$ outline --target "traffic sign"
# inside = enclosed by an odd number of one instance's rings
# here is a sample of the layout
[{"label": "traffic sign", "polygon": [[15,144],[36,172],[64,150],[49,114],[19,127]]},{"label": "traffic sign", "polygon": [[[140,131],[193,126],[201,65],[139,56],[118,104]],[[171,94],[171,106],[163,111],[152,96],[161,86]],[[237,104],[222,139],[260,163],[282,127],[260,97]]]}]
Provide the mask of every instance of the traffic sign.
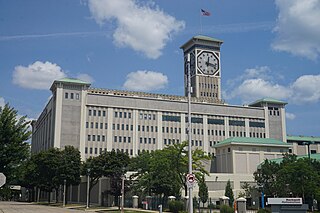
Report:
[{"label": "traffic sign", "polygon": [[6,182],[6,176],[2,173],[0,173],[0,187],[2,187]]},{"label": "traffic sign", "polygon": [[187,174],[187,178],[186,178],[188,183],[194,183],[195,181],[195,175],[193,174]]}]

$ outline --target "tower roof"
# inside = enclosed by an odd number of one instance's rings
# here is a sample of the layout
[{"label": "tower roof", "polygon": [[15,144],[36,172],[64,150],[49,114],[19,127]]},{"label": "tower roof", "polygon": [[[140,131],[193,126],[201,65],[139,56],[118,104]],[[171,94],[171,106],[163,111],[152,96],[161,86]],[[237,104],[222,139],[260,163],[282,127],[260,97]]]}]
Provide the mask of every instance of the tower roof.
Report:
[{"label": "tower roof", "polygon": [[198,43],[200,44],[204,42],[206,43],[210,43],[211,45],[214,44],[216,46],[220,47],[223,42],[224,41],[211,37],[202,35],[198,35],[193,37],[179,48],[183,49],[187,49],[188,47]]},{"label": "tower roof", "polygon": [[271,98],[264,98],[260,99],[248,105],[251,106],[259,106],[259,107],[264,105],[265,104],[270,104],[285,105],[288,103],[286,102]]}]

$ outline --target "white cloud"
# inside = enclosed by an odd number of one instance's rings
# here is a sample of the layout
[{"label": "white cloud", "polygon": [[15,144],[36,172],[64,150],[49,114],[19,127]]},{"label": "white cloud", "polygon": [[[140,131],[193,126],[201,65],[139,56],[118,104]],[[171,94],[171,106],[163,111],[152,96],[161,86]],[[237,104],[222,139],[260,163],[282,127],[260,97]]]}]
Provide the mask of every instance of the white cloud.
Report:
[{"label": "white cloud", "polygon": [[290,87],[293,92],[294,92],[294,96],[291,97],[292,101],[297,104],[312,103],[314,103],[320,101],[320,75],[304,75],[300,77],[290,86]]},{"label": "white cloud", "polygon": [[94,81],[93,77],[90,76],[90,75],[82,73],[78,74],[76,78],[89,83],[93,83]]},{"label": "white cloud", "polygon": [[50,62],[45,62],[37,61],[27,66],[27,67],[19,65],[20,66],[16,66],[13,72],[13,83],[19,86],[24,88],[37,89],[46,89],[50,88],[51,85],[54,80],[59,79],[66,77],[66,75],[61,68],[61,67],[56,64],[54,64]]},{"label": "white cloud", "polygon": [[290,96],[291,92],[289,89],[283,86],[258,78],[256,79],[249,79],[245,80],[231,93],[231,97],[236,97],[236,96],[240,97],[243,101],[244,102],[251,102],[258,99],[265,97],[272,97],[278,99],[286,99]]},{"label": "white cloud", "polygon": [[[21,66],[23,65],[16,66],[13,72],[13,83],[21,87],[31,89],[39,89],[48,90],[52,84],[54,80],[56,80],[67,77],[66,72],[62,70],[62,68],[56,64],[47,61],[46,62],[37,61],[27,66]],[[91,83],[95,81],[90,75],[83,73],[79,73],[76,78]]]},{"label": "white cloud", "polygon": [[274,76],[271,71],[268,67],[257,67],[255,68],[246,70],[244,75],[240,75],[240,77],[235,80],[232,80],[234,84],[229,84],[229,90],[223,91],[223,96],[225,99],[238,98],[244,103],[248,103],[265,97],[269,97],[281,100],[285,100],[293,104],[300,104],[315,103],[320,101],[320,75],[303,75],[298,78],[293,82],[286,85],[282,85],[275,83],[275,79],[270,79],[265,75],[265,71],[271,75]]},{"label": "white cloud", "polygon": [[171,37],[173,33],[179,32],[180,30],[184,29],[185,25],[184,21],[177,21],[174,17],[167,14],[151,3],[143,3],[136,0],[89,0],[89,8],[92,15],[96,22],[101,25],[106,21],[113,21],[116,26],[113,36],[115,44],[121,47],[129,47],[144,54],[149,58],[156,59],[162,54],[162,50]]},{"label": "white cloud", "polygon": [[320,53],[320,0],[275,0],[276,4],[279,10],[279,13],[276,26],[274,30],[277,34],[276,38],[272,45],[275,50],[284,51],[291,53],[291,54],[306,57],[310,59],[315,60],[319,57]]},{"label": "white cloud", "polygon": [[164,88],[168,84],[168,80],[167,76],[161,73],[152,71],[148,71],[144,70],[146,71],[138,71],[129,73],[127,76],[126,82],[124,83],[123,87],[128,90],[143,91],[149,91],[156,90]]},{"label": "white cloud", "polygon": [[286,118],[290,120],[294,120],[296,117],[296,115],[292,113],[286,112]]}]

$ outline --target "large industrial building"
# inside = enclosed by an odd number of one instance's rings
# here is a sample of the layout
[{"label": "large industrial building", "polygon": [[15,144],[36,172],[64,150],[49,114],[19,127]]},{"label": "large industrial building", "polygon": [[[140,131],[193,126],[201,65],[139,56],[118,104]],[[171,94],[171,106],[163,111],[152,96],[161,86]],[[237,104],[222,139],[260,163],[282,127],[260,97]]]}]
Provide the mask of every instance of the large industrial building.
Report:
[{"label": "large industrial building", "polygon": [[[54,81],[51,87],[52,96],[38,119],[32,123],[33,130],[32,139],[32,152],[37,152],[53,147],[62,148],[67,145],[72,145],[80,150],[82,160],[98,155],[105,150],[119,150],[127,153],[131,156],[136,156],[143,150],[149,151],[163,148],[168,145],[181,142],[187,140],[188,108],[188,96],[179,96],[129,91],[95,88],[89,83],[76,79],[66,78]],[[215,165],[210,165],[210,170],[213,174],[207,180],[210,196],[220,196],[227,181],[231,180],[235,192],[240,190],[242,182],[253,182],[252,173],[258,164],[267,158],[279,158],[286,152],[300,153],[297,146],[287,143],[285,116],[285,107],[287,103],[269,98],[260,99],[246,106],[229,105],[221,99],[221,76],[220,49],[223,41],[204,36],[195,36],[181,46],[184,54],[185,64],[189,54],[190,60],[190,66],[185,65],[184,74],[186,95],[187,93],[187,68],[190,67],[192,93],[191,108],[192,116],[191,120],[192,144],[193,148],[201,149],[207,153],[216,156]]]}]

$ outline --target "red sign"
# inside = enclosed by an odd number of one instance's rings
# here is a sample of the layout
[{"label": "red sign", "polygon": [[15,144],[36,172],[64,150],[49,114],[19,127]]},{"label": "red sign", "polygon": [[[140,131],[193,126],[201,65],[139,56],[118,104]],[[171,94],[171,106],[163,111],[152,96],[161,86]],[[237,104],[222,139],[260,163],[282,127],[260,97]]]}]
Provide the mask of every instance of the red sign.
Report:
[{"label": "red sign", "polygon": [[193,174],[187,174],[187,182],[192,183],[196,182],[195,181],[195,175]]}]

